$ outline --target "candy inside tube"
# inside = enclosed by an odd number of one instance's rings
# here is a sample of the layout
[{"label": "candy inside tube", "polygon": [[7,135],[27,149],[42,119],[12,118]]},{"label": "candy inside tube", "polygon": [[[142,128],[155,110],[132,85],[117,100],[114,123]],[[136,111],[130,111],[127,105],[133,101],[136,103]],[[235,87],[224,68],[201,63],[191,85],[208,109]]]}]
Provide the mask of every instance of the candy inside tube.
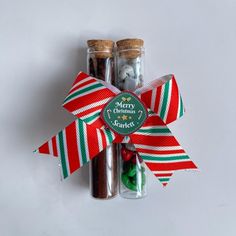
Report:
[{"label": "candy inside tube", "polygon": [[[117,71],[116,82],[116,86],[122,91],[124,90],[133,91],[143,86],[144,66],[144,55],[143,40],[139,39],[125,39],[117,42],[116,65]],[[119,188],[121,197],[133,199],[142,198],[147,195],[147,180],[146,171],[142,160],[132,144],[118,144],[118,155],[120,162],[120,184]]]}]

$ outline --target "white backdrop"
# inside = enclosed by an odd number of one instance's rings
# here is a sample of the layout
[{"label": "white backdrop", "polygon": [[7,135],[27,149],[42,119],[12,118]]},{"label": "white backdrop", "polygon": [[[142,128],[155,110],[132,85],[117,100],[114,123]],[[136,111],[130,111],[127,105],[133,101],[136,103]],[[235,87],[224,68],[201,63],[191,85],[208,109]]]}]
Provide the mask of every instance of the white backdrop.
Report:
[{"label": "white backdrop", "polygon": [[[173,1],[155,0],[151,1],[103,0],[98,1],[60,0],[22,1],[0,0],[0,58],[1,102],[0,159],[0,236],[62,236],[66,235],[107,236],[132,235],[201,236],[236,236],[236,181],[235,121],[236,115],[234,102],[236,97],[235,93],[236,79],[234,74],[236,46],[236,0],[230,0],[183,0]],[[63,127],[75,119],[60,106],[78,71],[86,69],[86,40],[92,38],[103,38],[116,40],[128,37],[140,37],[145,40],[146,52],[146,82],[168,73],[174,73],[181,90],[187,112],[185,116],[170,126],[173,132],[191,157],[201,169],[197,172],[189,171],[176,173],[167,188],[163,188],[156,178],[149,174],[149,190],[148,197],[142,200],[124,200],[119,197],[109,201],[100,201],[92,199],[89,195],[88,184],[88,166],[84,167],[64,182],[60,182],[57,161],[52,158],[32,154],[32,150]]]}]

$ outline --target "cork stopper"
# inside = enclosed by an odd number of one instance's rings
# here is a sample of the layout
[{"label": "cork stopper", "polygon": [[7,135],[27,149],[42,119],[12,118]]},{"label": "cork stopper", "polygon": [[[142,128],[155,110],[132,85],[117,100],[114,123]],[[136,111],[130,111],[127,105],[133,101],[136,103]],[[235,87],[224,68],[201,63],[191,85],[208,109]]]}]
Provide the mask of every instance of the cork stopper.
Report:
[{"label": "cork stopper", "polygon": [[97,57],[101,58],[112,57],[113,50],[114,46],[114,42],[112,40],[108,40],[92,39],[87,41],[88,48],[89,46],[88,52],[91,53],[92,53]]},{"label": "cork stopper", "polygon": [[116,42],[117,48],[117,49],[119,56],[127,58],[131,58],[132,59],[137,57],[141,55],[143,49],[144,41],[141,39],[134,38],[132,39],[123,39]]}]

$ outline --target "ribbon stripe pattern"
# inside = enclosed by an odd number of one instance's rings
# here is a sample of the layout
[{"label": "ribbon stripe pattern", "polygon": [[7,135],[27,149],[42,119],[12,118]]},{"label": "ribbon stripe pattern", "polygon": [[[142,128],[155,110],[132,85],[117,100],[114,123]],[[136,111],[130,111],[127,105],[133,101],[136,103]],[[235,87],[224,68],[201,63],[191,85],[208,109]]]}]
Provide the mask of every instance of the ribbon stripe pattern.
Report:
[{"label": "ribbon stripe pattern", "polygon": [[44,154],[49,154],[59,158],[63,178],[67,177],[88,162],[109,145],[113,143],[129,142],[134,144],[137,151],[147,166],[159,180],[163,186],[167,185],[174,171],[186,169],[197,169],[197,166],[191,161],[189,157],[168,128],[167,125],[184,115],[184,109],[182,99],[180,95],[176,81],[173,75],[168,75],[152,82],[148,85],[139,89],[134,92],[145,105],[148,111],[148,117],[142,126],[136,131],[125,137],[118,134],[109,129],[101,118],[101,112],[104,106],[121,91],[109,84],[109,85],[80,71],[68,95],[64,100],[63,107],[78,118],[77,119],[53,137],[38,148],[36,152]]}]

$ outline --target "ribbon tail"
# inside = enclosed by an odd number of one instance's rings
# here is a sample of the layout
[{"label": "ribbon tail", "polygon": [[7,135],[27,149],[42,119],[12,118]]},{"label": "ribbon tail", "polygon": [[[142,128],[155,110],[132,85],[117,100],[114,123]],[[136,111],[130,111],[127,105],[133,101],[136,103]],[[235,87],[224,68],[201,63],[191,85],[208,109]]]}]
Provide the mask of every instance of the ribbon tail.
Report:
[{"label": "ribbon tail", "polygon": [[174,171],[188,169],[197,169],[197,166],[191,160],[169,129],[164,123],[158,116],[150,116],[144,126],[134,133],[130,135],[131,141],[134,144],[137,151],[147,166],[158,179],[164,187],[168,184],[172,175],[173,175]]},{"label": "ribbon tail", "polygon": [[59,158],[61,169],[62,176],[64,179],[66,178],[78,169],[87,163],[92,159],[107,146],[111,144],[115,138],[114,134],[111,130],[107,129],[98,129],[95,127],[88,125],[80,119],[77,119],[61,131],[56,135],[42,145],[36,150],[34,152],[43,154],[47,154],[52,155]]}]

